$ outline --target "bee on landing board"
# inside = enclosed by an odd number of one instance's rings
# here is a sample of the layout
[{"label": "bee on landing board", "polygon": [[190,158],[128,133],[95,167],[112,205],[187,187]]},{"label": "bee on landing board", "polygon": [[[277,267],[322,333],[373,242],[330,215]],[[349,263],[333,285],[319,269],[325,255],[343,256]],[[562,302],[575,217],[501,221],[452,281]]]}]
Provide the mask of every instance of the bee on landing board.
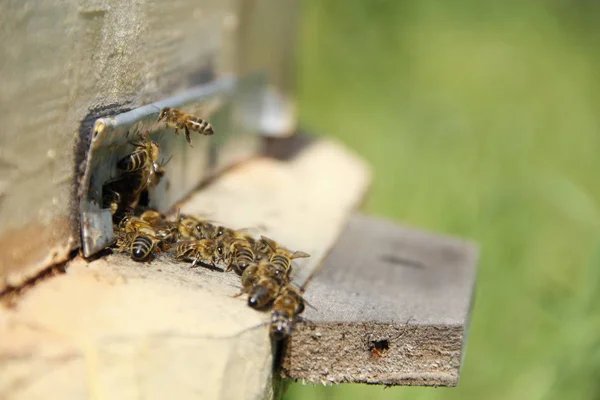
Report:
[{"label": "bee on landing board", "polygon": [[154,252],[158,252],[162,250],[162,242],[153,226],[148,222],[139,217],[131,215],[126,215],[120,222],[116,231],[116,239],[115,246],[117,251],[122,252],[129,252],[131,258],[135,261],[148,261]]},{"label": "bee on landing board", "polygon": [[160,111],[158,119],[159,122],[164,120],[167,125],[175,129],[175,134],[178,134],[178,129],[183,129],[185,133],[185,138],[189,145],[192,146],[190,134],[191,130],[203,135],[213,135],[214,131],[213,128],[209,122],[194,116],[187,114],[182,111],[173,108],[165,107]]},{"label": "bee on landing board", "polygon": [[233,269],[238,275],[242,275],[245,270],[251,265],[256,263],[257,257],[254,251],[254,244],[253,239],[249,240],[244,238],[237,238],[235,239],[225,240],[226,249],[230,254],[230,264],[226,267],[226,272]]},{"label": "bee on landing board", "polygon": [[264,276],[260,276],[254,285],[253,285],[248,294],[248,304],[251,308],[258,309],[262,309],[272,303],[275,298],[276,298],[282,287],[279,281],[272,277],[266,275]]},{"label": "bee on landing board", "polygon": [[269,260],[269,262],[278,266],[281,270],[285,270],[288,275],[290,274],[292,264],[292,260],[299,258],[307,258],[311,256],[307,253],[302,251],[295,251],[293,252],[281,246],[271,239],[261,235],[261,239],[269,246],[271,250]]},{"label": "bee on landing board", "polygon": [[287,271],[281,269],[278,265],[267,262],[261,262],[263,263],[250,265],[243,273],[241,278],[242,288],[241,292],[233,297],[238,297],[244,293],[248,293],[248,305],[253,308],[258,309],[264,308],[274,300],[282,288],[289,284],[289,279]]},{"label": "bee on landing board", "polygon": [[270,335],[273,340],[281,341],[291,334],[295,324],[297,316],[303,312],[305,307],[303,298],[297,290],[290,286],[285,286],[280,292],[274,300],[271,314],[270,329]]},{"label": "bee on landing board", "polygon": [[130,252],[132,260],[140,262],[148,260],[152,254],[155,250],[158,241],[151,235],[147,233],[137,233],[134,238],[130,248]]},{"label": "bee on landing board", "polygon": [[140,215],[140,219],[146,222],[155,230],[157,238],[166,245],[174,243],[178,240],[178,226],[176,222],[167,221],[164,215],[155,210],[148,210]]},{"label": "bee on landing board", "polygon": [[188,240],[179,242],[175,248],[175,259],[184,261],[187,260],[192,260],[192,267],[195,267],[199,262],[211,266],[216,266],[220,261],[217,255],[218,249],[218,244],[215,240],[209,239],[203,239],[201,240]]}]

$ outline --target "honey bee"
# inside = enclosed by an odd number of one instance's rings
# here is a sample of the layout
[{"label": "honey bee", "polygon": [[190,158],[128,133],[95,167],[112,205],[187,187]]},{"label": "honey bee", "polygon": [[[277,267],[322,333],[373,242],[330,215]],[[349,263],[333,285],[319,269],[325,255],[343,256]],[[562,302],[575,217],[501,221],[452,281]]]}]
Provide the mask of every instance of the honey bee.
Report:
[{"label": "honey bee", "polygon": [[273,279],[281,286],[283,286],[289,283],[289,278],[287,273],[274,264],[267,262],[263,262],[259,264],[252,264],[246,268],[241,277],[242,290],[236,297],[244,293],[250,293],[261,278],[266,277]]},{"label": "honey bee", "polygon": [[181,214],[177,219],[177,227],[180,238],[186,240],[190,240],[194,239],[194,232],[198,223],[200,222],[198,219],[192,216]]},{"label": "honey bee", "polygon": [[153,252],[164,250],[161,246],[162,242],[156,231],[149,222],[142,219],[143,218],[130,215],[125,215],[118,226],[116,244],[117,251],[124,252],[128,250],[133,261],[144,261],[148,259]]},{"label": "honey bee", "polygon": [[178,239],[178,226],[176,222],[167,221],[164,215],[155,210],[148,210],[140,215],[140,219],[146,222],[155,230],[156,236],[162,243],[167,244],[176,242]]},{"label": "honey bee", "polygon": [[176,109],[165,107],[160,111],[158,119],[159,122],[164,120],[167,125],[175,128],[175,134],[178,134],[178,129],[183,129],[185,132],[185,138],[189,145],[192,146],[190,135],[191,130],[203,135],[213,135],[214,131],[210,123],[197,117],[187,114],[182,111]]},{"label": "honey bee", "polygon": [[126,172],[132,172],[137,170],[150,168],[155,169],[154,163],[157,163],[161,149],[157,143],[150,140],[147,135],[142,135],[142,140],[135,142],[130,142],[136,148],[133,152],[122,158],[117,163],[117,167]]},{"label": "honey bee", "polygon": [[113,218],[118,221],[123,215],[127,213],[127,209],[131,209],[135,207],[139,199],[139,195],[136,189],[141,187],[144,179],[140,171],[134,171],[136,172],[127,173],[105,184],[102,189],[103,195],[103,207],[106,208],[112,207],[108,203],[112,201],[114,203],[113,207],[117,205],[114,201],[114,195],[110,192],[118,194],[120,199]]},{"label": "honey bee", "polygon": [[160,148],[158,144],[149,139],[148,133],[140,134],[141,140],[137,142],[130,142],[135,147],[134,151],[121,159],[117,163],[117,168],[134,177],[128,190],[134,187],[130,206],[135,207],[139,201],[140,196],[145,189],[157,185],[165,173],[164,167],[157,161],[160,153]]},{"label": "honey bee", "polygon": [[296,321],[296,317],[303,312],[305,307],[303,298],[297,290],[290,286],[285,286],[280,292],[274,301],[271,314],[270,331],[270,335],[273,340],[279,341],[284,339],[291,334]]},{"label": "honey bee", "polygon": [[256,263],[256,256],[254,252],[254,245],[253,240],[247,240],[243,238],[237,238],[225,243],[228,247],[226,251],[230,252],[230,262],[226,269],[226,272],[233,269],[238,275],[242,275],[245,270],[251,265]]},{"label": "honey bee", "polygon": [[258,309],[262,309],[271,303],[277,296],[282,286],[279,281],[272,277],[266,275],[264,276],[260,276],[249,292],[248,304],[251,308]]},{"label": "honey bee", "polygon": [[264,261],[268,261],[273,253],[273,249],[268,243],[267,241],[273,241],[265,236],[261,236],[258,240],[255,240],[254,244],[254,248],[256,259],[259,262]]},{"label": "honey bee", "polygon": [[292,252],[284,247],[280,246],[274,241],[262,235],[261,238],[271,249],[271,254],[269,260],[269,262],[278,266],[282,270],[286,271],[287,275],[291,270],[291,264],[293,259],[311,257],[308,253],[301,251],[296,251]]},{"label": "honey bee", "polygon": [[132,215],[125,215],[119,224],[119,228],[122,232],[129,233],[144,233],[152,235],[155,233],[150,223],[144,220],[139,217]]},{"label": "honey bee", "polygon": [[108,188],[104,188],[102,198],[102,208],[110,208],[111,215],[115,215],[119,209],[121,202],[121,196],[119,192],[112,190]]},{"label": "honey bee", "polygon": [[181,237],[187,239],[194,239],[198,240],[209,239],[216,239],[224,235],[226,228],[217,226],[207,221],[188,215],[180,215],[178,222],[178,229]]},{"label": "honey bee", "polygon": [[136,232],[124,232],[118,229],[115,233],[115,240],[113,246],[117,252],[123,253],[129,251],[136,235]]},{"label": "honey bee", "polygon": [[201,240],[190,240],[179,242],[176,247],[175,252],[175,259],[180,260],[192,260],[192,267],[195,267],[199,262],[207,265],[214,266],[220,261],[217,255],[218,244],[215,240],[209,239],[203,239]]},{"label": "honey bee", "polygon": [[246,268],[242,275],[241,281],[242,285],[242,291],[233,297],[237,297],[244,293],[249,293],[248,302],[249,306],[253,308],[262,308],[269,304],[276,296],[280,289],[289,283],[287,271],[281,270],[279,266],[275,264],[267,262],[263,262],[259,264],[252,264]]},{"label": "honey bee", "polygon": [[153,237],[147,234],[143,233],[139,233],[135,235],[135,236],[131,244],[130,251],[132,260],[141,262],[147,260],[155,250],[157,245],[159,241]]}]

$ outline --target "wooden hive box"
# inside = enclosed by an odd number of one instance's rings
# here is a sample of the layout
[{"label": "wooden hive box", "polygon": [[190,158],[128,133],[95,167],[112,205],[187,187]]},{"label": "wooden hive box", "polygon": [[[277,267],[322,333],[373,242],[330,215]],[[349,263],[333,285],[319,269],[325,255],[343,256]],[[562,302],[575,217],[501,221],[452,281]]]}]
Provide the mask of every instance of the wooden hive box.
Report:
[{"label": "wooden hive box", "polygon": [[[0,309],[0,397],[19,399],[42,398],[51,393],[60,398],[186,398],[227,399],[280,397],[283,377],[321,383],[356,382],[387,384],[456,385],[463,355],[474,283],[477,249],[473,243],[401,227],[356,213],[367,192],[371,177],[370,168],[362,159],[335,141],[298,136],[282,139],[296,131],[288,49],[294,40],[295,1],[272,3],[261,1],[143,1],[132,5],[110,0],[75,3],[56,1],[33,8],[24,3],[1,6],[0,21],[13,35],[0,37],[3,61],[0,108],[6,117],[0,150],[0,289],[4,302]],[[306,297],[312,306],[284,348],[273,347],[264,324],[269,315],[249,309],[242,298],[231,297],[239,291],[239,276],[203,269],[192,269],[161,256],[149,264],[136,263],[119,254],[84,259],[77,253],[81,245],[80,194],[94,122],[165,99],[229,76],[246,76],[257,71],[270,71],[268,83],[262,90],[267,105],[253,128],[272,139],[250,138],[240,147],[235,112],[224,106],[220,124],[228,140],[203,143],[201,137],[194,138],[195,156],[169,166],[186,174],[168,172],[173,187],[185,189],[161,205],[168,209],[176,202],[184,213],[205,214],[233,228],[254,227],[288,246],[312,254],[298,265],[297,284],[308,283]],[[190,168],[196,161],[207,168]],[[190,189],[206,180],[199,191]]]}]

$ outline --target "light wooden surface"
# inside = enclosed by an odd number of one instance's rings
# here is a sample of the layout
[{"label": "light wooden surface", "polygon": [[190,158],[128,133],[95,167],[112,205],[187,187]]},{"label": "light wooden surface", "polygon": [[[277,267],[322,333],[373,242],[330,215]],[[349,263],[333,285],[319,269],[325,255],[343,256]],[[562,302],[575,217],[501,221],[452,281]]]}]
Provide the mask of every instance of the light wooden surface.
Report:
[{"label": "light wooden surface", "polygon": [[[223,273],[201,268],[193,269],[162,256],[150,264],[136,263],[121,255],[111,255],[89,263],[78,258],[67,264],[67,272],[38,283],[20,298],[15,309],[0,309],[0,398],[23,399],[47,398],[50,392],[56,399],[95,398],[259,399],[274,397],[273,358],[267,325],[258,326],[268,319],[268,315],[248,308],[245,297],[232,298],[239,290],[239,277],[232,273]],[[236,228],[255,227],[285,245],[311,253],[312,257],[302,261],[300,280],[318,266],[339,235],[347,219],[362,199],[370,179],[369,169],[362,161],[333,141],[317,141],[289,161],[258,159],[231,170],[183,203],[182,212],[202,214]]]},{"label": "light wooden surface", "polygon": [[305,314],[307,321],[299,324],[286,349],[283,361],[283,375],[304,381],[329,384],[348,382],[393,385],[417,385],[456,386],[465,347],[474,288],[478,249],[474,243],[400,226],[388,221],[356,214],[350,220],[339,240],[307,287],[306,298],[316,309],[308,308]]},{"label": "light wooden surface", "polygon": [[213,61],[213,73],[235,72],[236,36],[223,22],[240,11],[237,0],[217,1],[213,0],[195,1],[145,0],[133,3],[114,0],[50,1],[39,3],[9,1],[0,3],[0,57],[2,61],[0,75],[0,113],[3,117],[0,147],[0,291],[6,286],[18,286],[51,264],[64,261],[79,244],[77,181],[90,128],[86,124],[90,119],[136,107],[142,103],[172,94],[206,79],[207,63]]},{"label": "light wooden surface", "polygon": [[[52,264],[64,261],[79,244],[78,180],[83,172],[91,125],[96,118],[120,113],[173,95],[223,74],[236,74],[239,70],[266,69],[290,76],[281,70],[290,66],[281,62],[286,49],[278,43],[294,32],[277,25],[270,28],[271,38],[279,38],[268,43],[254,35],[262,34],[253,24],[270,25],[264,6],[258,11],[254,0],[143,0],[132,2],[113,0],[48,1],[37,3],[14,1],[0,1],[0,24],[3,28],[0,37],[0,114],[3,118],[0,134],[0,289],[19,286]],[[271,58],[246,60],[252,49],[241,51],[240,45],[258,45],[271,49]],[[286,12],[293,12],[294,2],[288,0]]]}]

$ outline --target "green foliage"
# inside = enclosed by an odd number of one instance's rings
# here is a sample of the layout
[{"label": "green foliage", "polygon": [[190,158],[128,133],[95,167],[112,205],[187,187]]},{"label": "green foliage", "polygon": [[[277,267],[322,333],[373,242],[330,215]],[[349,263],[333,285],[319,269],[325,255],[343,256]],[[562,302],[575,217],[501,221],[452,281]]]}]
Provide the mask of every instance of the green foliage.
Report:
[{"label": "green foliage", "polygon": [[600,397],[600,187],[597,176],[600,171],[599,89],[597,48],[599,7],[591,2],[530,2],[422,1],[311,1],[304,2],[298,89],[303,124],[346,143],[373,164],[375,180],[366,210],[411,225],[477,240],[481,246],[477,296],[465,362],[458,388],[383,388],[359,385],[342,385],[332,388],[292,385],[286,399],[356,399],[360,398],[451,399],[591,399]]}]

